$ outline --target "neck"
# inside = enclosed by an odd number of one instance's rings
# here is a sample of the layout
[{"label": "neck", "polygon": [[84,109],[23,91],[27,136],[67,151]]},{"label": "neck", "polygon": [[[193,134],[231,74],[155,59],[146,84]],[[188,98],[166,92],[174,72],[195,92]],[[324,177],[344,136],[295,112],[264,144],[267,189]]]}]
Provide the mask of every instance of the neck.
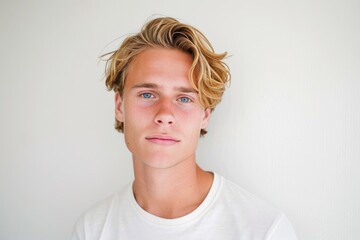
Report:
[{"label": "neck", "polygon": [[193,161],[189,161],[170,168],[164,169],[152,168],[144,165],[134,160],[134,165],[135,179],[133,187],[135,198],[139,205],[146,211],[157,216],[170,219],[184,216],[195,210],[203,201],[207,195],[211,187],[213,179],[213,175],[210,173],[203,170]]}]

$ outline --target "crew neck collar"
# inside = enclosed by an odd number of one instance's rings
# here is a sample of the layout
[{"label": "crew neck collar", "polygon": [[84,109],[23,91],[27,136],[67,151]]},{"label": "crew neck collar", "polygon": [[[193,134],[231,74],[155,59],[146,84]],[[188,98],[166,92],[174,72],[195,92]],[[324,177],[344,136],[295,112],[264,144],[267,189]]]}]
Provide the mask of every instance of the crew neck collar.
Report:
[{"label": "crew neck collar", "polygon": [[143,219],[148,222],[158,225],[165,226],[172,226],[184,224],[190,222],[195,219],[203,215],[212,204],[216,198],[221,185],[221,177],[213,171],[213,181],[210,189],[207,195],[204,200],[195,210],[188,214],[184,216],[177,218],[172,219],[168,219],[156,216],[142,209],[136,201],[133,192],[132,188],[132,184],[129,185],[128,191],[132,207],[135,211],[137,215],[139,215],[141,219]]}]

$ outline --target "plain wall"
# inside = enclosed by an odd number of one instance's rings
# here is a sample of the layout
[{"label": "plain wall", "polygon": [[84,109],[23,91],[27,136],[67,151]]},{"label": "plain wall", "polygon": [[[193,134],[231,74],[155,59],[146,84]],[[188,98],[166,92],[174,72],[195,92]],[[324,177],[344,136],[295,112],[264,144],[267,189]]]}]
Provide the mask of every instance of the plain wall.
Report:
[{"label": "plain wall", "polygon": [[85,209],[119,190],[133,178],[131,158],[123,142],[123,136],[113,129],[114,119],[113,93],[106,91],[103,79],[104,65],[99,56],[118,47],[125,34],[137,32],[145,21],[154,14],[171,16],[197,27],[203,31],[218,52],[228,51],[231,56],[226,60],[232,72],[232,82],[221,103],[213,114],[207,136],[201,140],[197,156],[199,164],[205,169],[215,171],[232,180],[285,212],[292,222],[301,240],[360,240],[360,6],[360,2],[355,0],[253,1],[194,1],[190,0],[176,1],[118,1],[114,0],[82,1],[9,1],[0,2],[0,179],[0,240],[60,240],[69,238],[75,221]]}]

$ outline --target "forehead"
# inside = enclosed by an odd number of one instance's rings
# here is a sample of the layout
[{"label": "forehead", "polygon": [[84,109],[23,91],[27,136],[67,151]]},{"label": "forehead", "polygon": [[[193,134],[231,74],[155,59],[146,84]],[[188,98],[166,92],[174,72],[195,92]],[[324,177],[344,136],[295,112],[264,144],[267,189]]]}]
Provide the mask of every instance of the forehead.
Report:
[{"label": "forehead", "polygon": [[132,61],[131,65],[135,65],[133,63],[145,62],[145,61],[149,60],[154,63],[159,61],[166,60],[172,62],[177,62],[181,61],[186,62],[191,64],[192,63],[192,59],[191,55],[178,49],[164,48],[158,47],[160,48],[146,48],[136,55]]},{"label": "forehead", "polygon": [[193,61],[191,55],[176,49],[154,48],[144,50],[134,57],[129,66],[127,72],[127,79],[126,81],[135,79],[136,80],[146,80],[150,77],[154,82],[154,80],[164,78],[175,80],[179,78],[186,78],[188,81],[188,74]]}]

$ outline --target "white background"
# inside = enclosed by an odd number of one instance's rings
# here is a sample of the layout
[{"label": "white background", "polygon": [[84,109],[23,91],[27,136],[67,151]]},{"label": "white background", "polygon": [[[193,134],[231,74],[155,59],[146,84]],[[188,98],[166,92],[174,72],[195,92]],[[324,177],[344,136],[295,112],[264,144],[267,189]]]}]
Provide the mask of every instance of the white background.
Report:
[{"label": "white background", "polygon": [[118,1],[114,0],[82,1],[38,1],[2,0],[0,4],[0,190],[0,240],[60,240],[70,238],[72,228],[78,216],[88,207],[119,190],[132,179],[131,159],[120,134],[113,130],[114,116],[113,93],[106,91],[103,79],[104,63],[98,58],[101,54],[115,49],[126,34],[137,32],[144,22],[155,13],[171,16],[197,27],[205,33],[218,52],[228,51],[231,55],[227,60],[232,72],[232,83],[223,100],[213,114],[208,135],[201,140],[198,153],[199,164],[208,170],[213,170],[232,180],[285,212],[292,222],[301,240],[360,240],[360,2],[348,0],[321,1],[317,0],[289,1],[281,0],[229,1],[188,0],[178,1]]}]

